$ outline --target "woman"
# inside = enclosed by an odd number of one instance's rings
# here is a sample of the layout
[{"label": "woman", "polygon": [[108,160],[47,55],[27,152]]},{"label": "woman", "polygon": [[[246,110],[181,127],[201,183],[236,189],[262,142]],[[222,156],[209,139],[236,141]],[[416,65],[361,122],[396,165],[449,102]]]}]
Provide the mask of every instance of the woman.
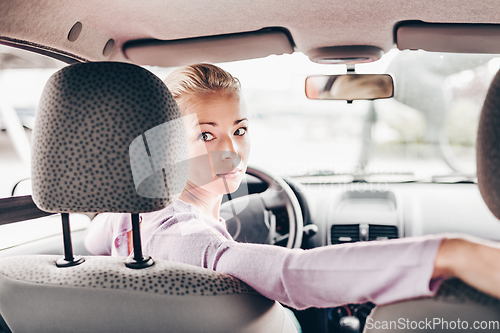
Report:
[{"label": "woman", "polygon": [[[410,298],[433,295],[445,277],[455,276],[484,292],[500,298],[500,263],[497,259],[500,255],[500,251],[493,242],[481,244],[476,240],[440,235],[329,246],[307,250],[282,248],[275,246],[235,242],[227,231],[224,222],[218,215],[223,194],[237,190],[246,170],[250,147],[248,119],[237,79],[218,67],[206,63],[178,68],[165,81],[177,102],[184,117],[188,136],[190,163],[188,182],[180,198],[161,211],[141,214],[141,230],[144,253],[153,257],[196,265],[234,276],[247,283],[263,295],[297,309],[312,307],[332,307],[349,303],[360,303],[370,301],[378,305]],[[86,235],[86,246],[93,254],[128,256],[131,250],[129,214],[101,214],[94,220]]]}]

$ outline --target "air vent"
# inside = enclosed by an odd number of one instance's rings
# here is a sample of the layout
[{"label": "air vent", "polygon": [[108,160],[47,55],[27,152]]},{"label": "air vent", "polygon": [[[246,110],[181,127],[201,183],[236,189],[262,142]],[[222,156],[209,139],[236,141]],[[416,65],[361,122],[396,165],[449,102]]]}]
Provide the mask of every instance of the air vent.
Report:
[{"label": "air vent", "polygon": [[360,233],[359,224],[351,224],[347,225],[332,225],[331,230],[331,244],[339,244],[352,242],[356,242],[360,240]]},{"label": "air vent", "polygon": [[398,230],[396,226],[380,225],[369,225],[369,240],[378,240],[391,239],[398,238]]}]

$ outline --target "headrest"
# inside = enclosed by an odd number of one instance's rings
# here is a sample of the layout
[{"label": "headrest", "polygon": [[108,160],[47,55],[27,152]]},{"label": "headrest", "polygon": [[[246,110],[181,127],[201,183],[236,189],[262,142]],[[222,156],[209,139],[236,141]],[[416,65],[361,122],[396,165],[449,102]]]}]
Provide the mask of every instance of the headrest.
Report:
[{"label": "headrest", "polygon": [[55,72],[46,84],[37,111],[32,139],[32,178],[33,200],[41,210],[52,212],[117,212],[138,213],[158,210],[163,208],[175,199],[185,186],[188,173],[188,152],[186,134],[178,106],[163,82],[152,73],[136,65],[114,62],[99,62],[72,65]]},{"label": "headrest", "polygon": [[500,219],[500,70],[492,80],[480,115],[476,145],[477,177],[480,192],[485,202],[493,214]]}]

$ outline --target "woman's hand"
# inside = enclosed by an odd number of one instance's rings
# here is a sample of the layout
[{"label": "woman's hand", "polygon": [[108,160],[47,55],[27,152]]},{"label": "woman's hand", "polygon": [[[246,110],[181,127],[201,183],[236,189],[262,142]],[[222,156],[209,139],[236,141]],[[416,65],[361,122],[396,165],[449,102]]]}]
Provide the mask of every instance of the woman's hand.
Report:
[{"label": "woman's hand", "polygon": [[467,236],[464,237],[450,238],[443,240],[437,253],[434,266],[433,278],[444,276],[454,276],[473,287],[485,293],[495,297],[500,298],[500,244]]}]

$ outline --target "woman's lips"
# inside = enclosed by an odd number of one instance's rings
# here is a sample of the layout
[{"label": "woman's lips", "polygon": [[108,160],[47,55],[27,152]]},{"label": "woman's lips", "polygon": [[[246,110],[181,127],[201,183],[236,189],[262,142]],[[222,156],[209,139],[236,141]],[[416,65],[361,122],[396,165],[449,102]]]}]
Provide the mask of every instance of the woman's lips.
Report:
[{"label": "woman's lips", "polygon": [[226,179],[236,179],[240,176],[241,172],[241,169],[237,168],[239,169],[234,169],[234,170],[228,173],[223,173],[217,174],[218,177]]}]

